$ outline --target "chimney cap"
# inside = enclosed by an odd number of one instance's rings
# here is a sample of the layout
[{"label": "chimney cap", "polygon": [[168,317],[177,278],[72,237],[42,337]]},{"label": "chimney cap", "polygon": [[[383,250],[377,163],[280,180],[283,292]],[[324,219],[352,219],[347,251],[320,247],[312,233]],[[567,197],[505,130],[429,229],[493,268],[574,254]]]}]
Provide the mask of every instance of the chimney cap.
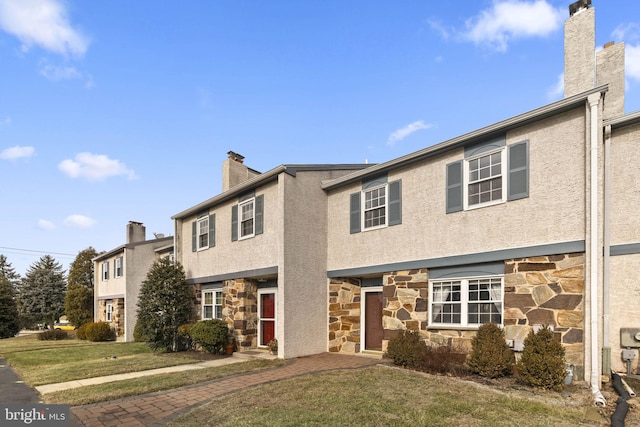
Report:
[{"label": "chimney cap", "polygon": [[576,13],[583,9],[589,8],[591,5],[591,0],[579,0],[569,5],[569,10],[570,16],[572,16]]},{"label": "chimney cap", "polygon": [[239,162],[242,164],[245,157],[239,154],[232,151],[230,151],[226,154],[228,154],[229,158]]}]

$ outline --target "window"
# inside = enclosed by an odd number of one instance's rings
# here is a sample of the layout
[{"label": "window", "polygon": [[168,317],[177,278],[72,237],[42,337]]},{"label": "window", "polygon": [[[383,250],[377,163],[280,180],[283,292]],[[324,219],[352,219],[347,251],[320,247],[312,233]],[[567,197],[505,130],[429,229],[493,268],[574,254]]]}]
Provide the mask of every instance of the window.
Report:
[{"label": "window", "polygon": [[400,224],[402,215],[401,208],[401,180],[399,180],[387,183],[387,177],[383,176],[363,183],[361,192],[351,194],[350,199],[350,233],[357,233],[363,230],[370,230]]},{"label": "window", "polygon": [[465,148],[465,159],[451,163],[446,165],[446,212],[450,213],[529,197],[529,168],[528,141],[523,141],[506,146],[506,138],[502,137],[491,141]]},{"label": "window", "polygon": [[103,262],[101,266],[101,276],[103,281],[105,281],[109,279],[109,262],[107,261],[105,262]]},{"label": "window", "polygon": [[221,290],[202,290],[202,319],[222,319],[223,292]]},{"label": "window", "polygon": [[200,250],[209,247],[209,218],[210,217],[206,216],[197,220],[197,249]]},{"label": "window", "polygon": [[210,214],[207,212],[199,214],[196,220],[192,222],[192,252],[203,250],[215,246],[215,214]]},{"label": "window", "polygon": [[467,205],[470,207],[476,205],[497,201],[503,201],[503,184],[502,157],[504,150],[475,158],[466,162],[468,171],[467,200]]},{"label": "window", "polygon": [[472,327],[487,323],[502,324],[503,281],[502,277],[484,277],[480,278],[468,278],[462,279],[430,281],[430,308],[429,325],[434,325]]},{"label": "window", "polygon": [[232,207],[231,234],[231,241],[237,241],[253,237],[263,233],[263,225],[264,195],[255,196],[252,192],[240,198],[237,204]]},{"label": "window", "polygon": [[112,303],[106,303],[106,317],[105,317],[107,322],[112,322],[113,318],[113,307]]},{"label": "window", "polygon": [[250,200],[239,205],[240,213],[240,228],[239,232],[240,238],[241,239],[254,236],[254,200]]},{"label": "window", "polygon": [[364,229],[382,226],[386,226],[386,192],[387,186],[385,185],[374,189],[363,192],[364,202]]},{"label": "window", "polygon": [[123,257],[119,257],[114,260],[114,276],[115,278],[120,277],[122,277],[123,273]]}]

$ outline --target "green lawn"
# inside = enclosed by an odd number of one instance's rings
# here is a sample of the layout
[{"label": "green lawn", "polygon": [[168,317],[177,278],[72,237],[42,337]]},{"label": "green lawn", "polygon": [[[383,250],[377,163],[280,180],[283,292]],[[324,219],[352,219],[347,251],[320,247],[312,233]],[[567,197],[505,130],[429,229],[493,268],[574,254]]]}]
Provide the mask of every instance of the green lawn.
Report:
[{"label": "green lawn", "polygon": [[202,355],[187,352],[169,353],[153,352],[145,343],[125,343],[109,342],[95,343],[74,339],[51,341],[38,341],[35,334],[0,340],[0,353],[24,381],[32,386],[64,382],[74,380],[178,365],[202,361]]},{"label": "green lawn", "polygon": [[546,404],[526,399],[508,397],[495,391],[453,378],[424,375],[408,370],[391,369],[383,367],[374,367],[361,370],[324,373],[271,383],[245,390],[213,400],[208,404],[176,419],[170,426],[279,426],[471,426],[560,426],[593,425],[588,423],[584,424],[585,408]]}]

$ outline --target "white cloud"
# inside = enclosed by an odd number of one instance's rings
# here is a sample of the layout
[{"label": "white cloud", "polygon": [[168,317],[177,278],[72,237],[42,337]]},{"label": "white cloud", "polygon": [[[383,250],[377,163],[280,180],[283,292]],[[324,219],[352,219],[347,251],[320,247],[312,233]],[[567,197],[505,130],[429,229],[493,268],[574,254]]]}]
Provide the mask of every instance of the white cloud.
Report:
[{"label": "white cloud", "polygon": [[447,40],[449,39],[453,30],[450,29],[445,27],[445,25],[438,21],[431,19],[427,21],[427,22],[431,29],[438,33],[442,39]]},{"label": "white cloud", "polygon": [[118,160],[111,159],[105,155],[95,154],[84,152],[76,155],[74,160],[68,159],[61,162],[58,167],[62,172],[72,178],[76,178],[80,177],[90,180],[100,181],[113,176],[125,176],[129,179],[136,179],[136,173]]},{"label": "white cloud", "polygon": [[10,126],[12,123],[12,118],[10,117],[5,117],[1,119],[0,120],[0,127],[6,126]]},{"label": "white cloud", "polygon": [[96,221],[89,217],[82,215],[77,214],[73,214],[65,218],[64,223],[66,226],[78,228],[89,228],[94,225]]},{"label": "white cloud", "polygon": [[612,37],[618,41],[631,42],[636,42],[640,41],[640,23],[625,23],[617,26],[612,32]]},{"label": "white cloud", "polygon": [[386,144],[389,146],[393,146],[398,142],[404,139],[410,135],[420,130],[424,129],[428,129],[434,126],[431,124],[425,124],[424,121],[417,121],[397,130],[390,134]]},{"label": "white cloud", "polygon": [[545,0],[526,1],[522,0],[494,0],[491,8],[481,11],[479,15],[470,19],[465,22],[466,29],[462,34],[462,38],[478,45],[485,45],[502,53],[507,50],[509,41],[516,38],[537,37],[546,36],[561,28],[564,12],[552,6]]},{"label": "white cloud", "polygon": [[43,219],[39,219],[38,222],[38,228],[45,230],[50,230],[55,229],[55,226],[53,222]]},{"label": "white cloud", "polygon": [[640,45],[625,45],[625,70],[627,78],[640,81]]},{"label": "white cloud", "polygon": [[14,159],[30,157],[34,155],[35,151],[34,147],[28,146],[16,146],[5,149],[0,152],[0,159],[14,160]]},{"label": "white cloud", "polygon": [[564,94],[564,73],[560,73],[557,79],[556,83],[547,90],[547,100],[556,100],[562,98]]},{"label": "white cloud", "polygon": [[32,46],[36,45],[48,51],[66,56],[80,57],[85,54],[89,44],[88,38],[70,24],[64,4],[58,0],[30,0],[26,1],[0,0],[0,29],[18,38],[22,44],[22,51],[28,51]]},{"label": "white cloud", "polygon": [[40,62],[40,74],[50,81],[56,82],[66,80],[79,79],[83,78],[82,74],[73,67],[65,66],[60,66],[54,65],[50,63],[46,59],[41,61]]}]

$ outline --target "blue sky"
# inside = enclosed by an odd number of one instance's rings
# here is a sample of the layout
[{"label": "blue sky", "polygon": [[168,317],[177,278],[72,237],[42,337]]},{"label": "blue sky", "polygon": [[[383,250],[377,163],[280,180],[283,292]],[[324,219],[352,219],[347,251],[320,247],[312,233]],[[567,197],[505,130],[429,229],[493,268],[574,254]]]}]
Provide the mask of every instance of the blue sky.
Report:
[{"label": "blue sky", "polygon": [[[0,251],[21,275],[42,255],[50,254],[67,269],[79,251],[91,246],[101,252],[124,244],[127,221],[144,222],[149,239],[155,233],[174,234],[171,216],[221,192],[221,165],[230,149],[245,156],[246,165],[263,172],[285,163],[381,163],[557,100],[562,97],[563,27],[571,0],[385,1],[363,0],[279,1],[154,1],[0,0],[0,179],[2,183],[0,218]],[[626,0],[594,0],[598,47],[609,41],[626,42],[626,113],[640,109],[640,4]]]}]

